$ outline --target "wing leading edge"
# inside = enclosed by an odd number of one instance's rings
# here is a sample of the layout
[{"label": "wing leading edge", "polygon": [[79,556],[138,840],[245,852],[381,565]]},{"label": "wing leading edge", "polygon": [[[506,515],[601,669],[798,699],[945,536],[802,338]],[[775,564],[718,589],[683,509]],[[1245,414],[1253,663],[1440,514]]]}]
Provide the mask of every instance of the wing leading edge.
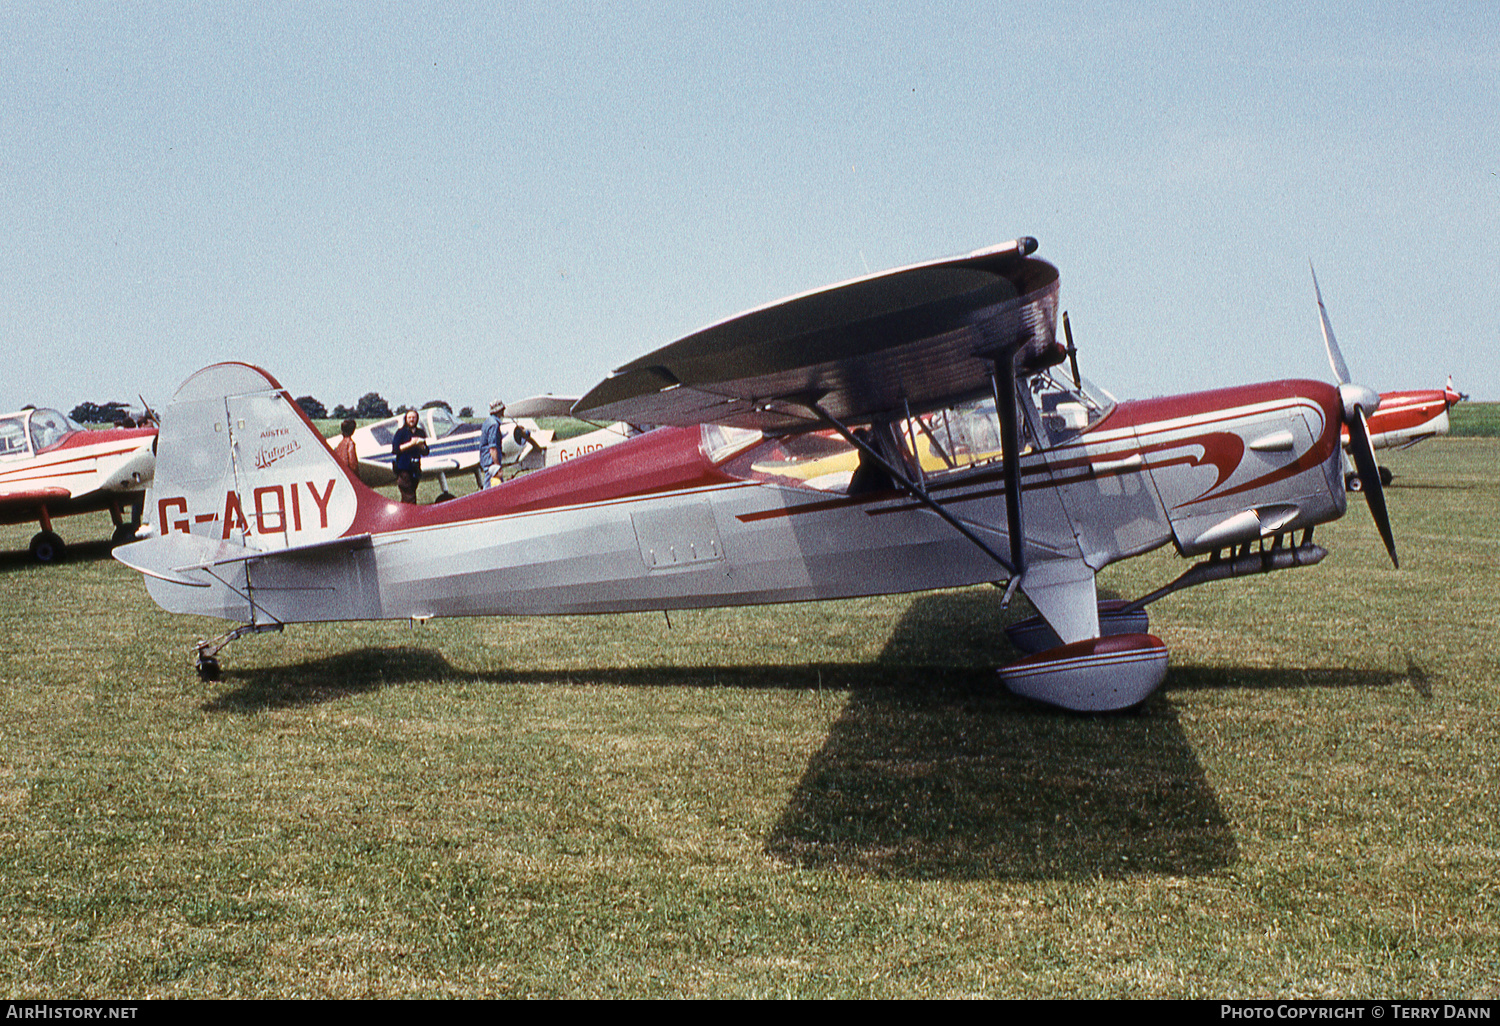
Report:
[{"label": "wing leading edge", "polygon": [[848,424],[886,420],[990,393],[996,361],[1022,375],[1063,361],[1067,350],[1055,340],[1059,272],[1050,263],[1030,258],[1037,241],[1026,237],[1000,246],[876,274],[795,296],[714,324],[622,367],[578,401],[572,412],[585,418],[683,426],[712,423],[776,432],[807,429],[820,420],[813,407]]}]

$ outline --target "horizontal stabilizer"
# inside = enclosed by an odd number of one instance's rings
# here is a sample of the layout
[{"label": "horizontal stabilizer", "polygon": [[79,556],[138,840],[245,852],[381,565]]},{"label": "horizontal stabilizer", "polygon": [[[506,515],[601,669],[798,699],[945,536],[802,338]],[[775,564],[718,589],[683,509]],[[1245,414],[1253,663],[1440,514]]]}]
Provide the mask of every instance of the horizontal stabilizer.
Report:
[{"label": "horizontal stabilizer", "polygon": [[193,571],[259,559],[280,558],[327,550],[367,548],[372,544],[370,534],[363,534],[268,551],[189,534],[169,534],[119,547],[114,550],[115,558],[131,568],[149,576],[172,583],[195,587],[208,587],[210,582],[186,576]]},{"label": "horizontal stabilizer", "polygon": [[[193,587],[209,587],[210,582],[184,576],[186,571],[212,565],[220,558],[248,552],[243,546],[195,535],[178,533],[156,537],[117,547],[113,551],[114,558],[129,567],[150,577],[176,584]],[[258,550],[251,550],[250,555],[263,554]]]}]

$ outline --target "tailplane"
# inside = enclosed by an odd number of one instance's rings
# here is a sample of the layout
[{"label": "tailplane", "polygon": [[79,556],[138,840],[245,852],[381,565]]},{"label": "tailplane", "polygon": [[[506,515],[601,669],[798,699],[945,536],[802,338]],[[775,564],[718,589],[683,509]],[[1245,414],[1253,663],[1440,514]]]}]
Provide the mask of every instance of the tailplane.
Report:
[{"label": "tailplane", "polygon": [[115,549],[116,558],[146,575],[147,590],[162,608],[257,623],[274,619],[256,592],[270,568],[253,580],[248,563],[258,557],[348,544],[358,505],[355,481],[335,460],[326,442],[280,384],[261,369],[242,363],[222,363],[201,370],[184,382],[162,414],[154,482],[146,498],[152,538]]}]

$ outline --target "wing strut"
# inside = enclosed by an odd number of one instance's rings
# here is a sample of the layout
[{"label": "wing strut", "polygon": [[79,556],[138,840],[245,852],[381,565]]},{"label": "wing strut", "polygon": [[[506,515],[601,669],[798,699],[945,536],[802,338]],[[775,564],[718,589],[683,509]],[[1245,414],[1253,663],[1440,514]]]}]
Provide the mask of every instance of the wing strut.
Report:
[{"label": "wing strut", "polygon": [[[815,401],[807,404],[809,409],[835,428],[841,436],[863,454],[873,460],[920,503],[935,513],[1014,577],[1019,573],[1016,568],[956,516],[944,508],[919,484],[911,479],[910,475],[892,463],[866,441],[858,436],[846,425],[831,415]],[[1011,405],[1013,412],[1015,405],[1013,387]],[[1011,550],[1016,551],[1017,545],[1013,538]],[[1018,517],[1012,516],[1012,523],[1017,522]],[[1009,465],[1007,461],[1007,474],[1009,478]],[[1016,431],[1012,423],[1012,435]]]},{"label": "wing strut", "polygon": [[1023,574],[1026,568],[1025,564],[1023,523],[1021,505],[1021,481],[1020,446],[1014,360],[1015,349],[1007,349],[995,361],[995,373],[992,380],[999,418],[1005,479],[1007,514],[1013,572]]}]

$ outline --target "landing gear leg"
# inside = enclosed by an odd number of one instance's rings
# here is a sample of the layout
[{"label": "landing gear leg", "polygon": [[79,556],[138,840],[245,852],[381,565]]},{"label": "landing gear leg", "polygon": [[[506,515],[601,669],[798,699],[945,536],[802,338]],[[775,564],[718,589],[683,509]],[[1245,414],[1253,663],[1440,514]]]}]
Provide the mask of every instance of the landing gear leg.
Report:
[{"label": "landing gear leg", "polygon": [[30,541],[30,551],[34,559],[43,564],[51,564],[62,560],[65,550],[65,546],[60,536],[53,532],[51,518],[44,504],[39,510],[39,525],[41,529]]},{"label": "landing gear leg", "polygon": [[195,648],[195,667],[200,679],[206,682],[219,680],[221,671],[217,656],[219,652],[231,642],[245,635],[283,631],[284,624],[278,622],[242,625],[216,638],[198,642]]},{"label": "landing gear leg", "polygon": [[137,539],[137,531],[141,523],[142,503],[138,501],[132,505],[132,517],[129,522],[125,521],[122,507],[117,503],[111,503],[110,512],[114,528],[112,543],[117,545],[128,543]]}]

